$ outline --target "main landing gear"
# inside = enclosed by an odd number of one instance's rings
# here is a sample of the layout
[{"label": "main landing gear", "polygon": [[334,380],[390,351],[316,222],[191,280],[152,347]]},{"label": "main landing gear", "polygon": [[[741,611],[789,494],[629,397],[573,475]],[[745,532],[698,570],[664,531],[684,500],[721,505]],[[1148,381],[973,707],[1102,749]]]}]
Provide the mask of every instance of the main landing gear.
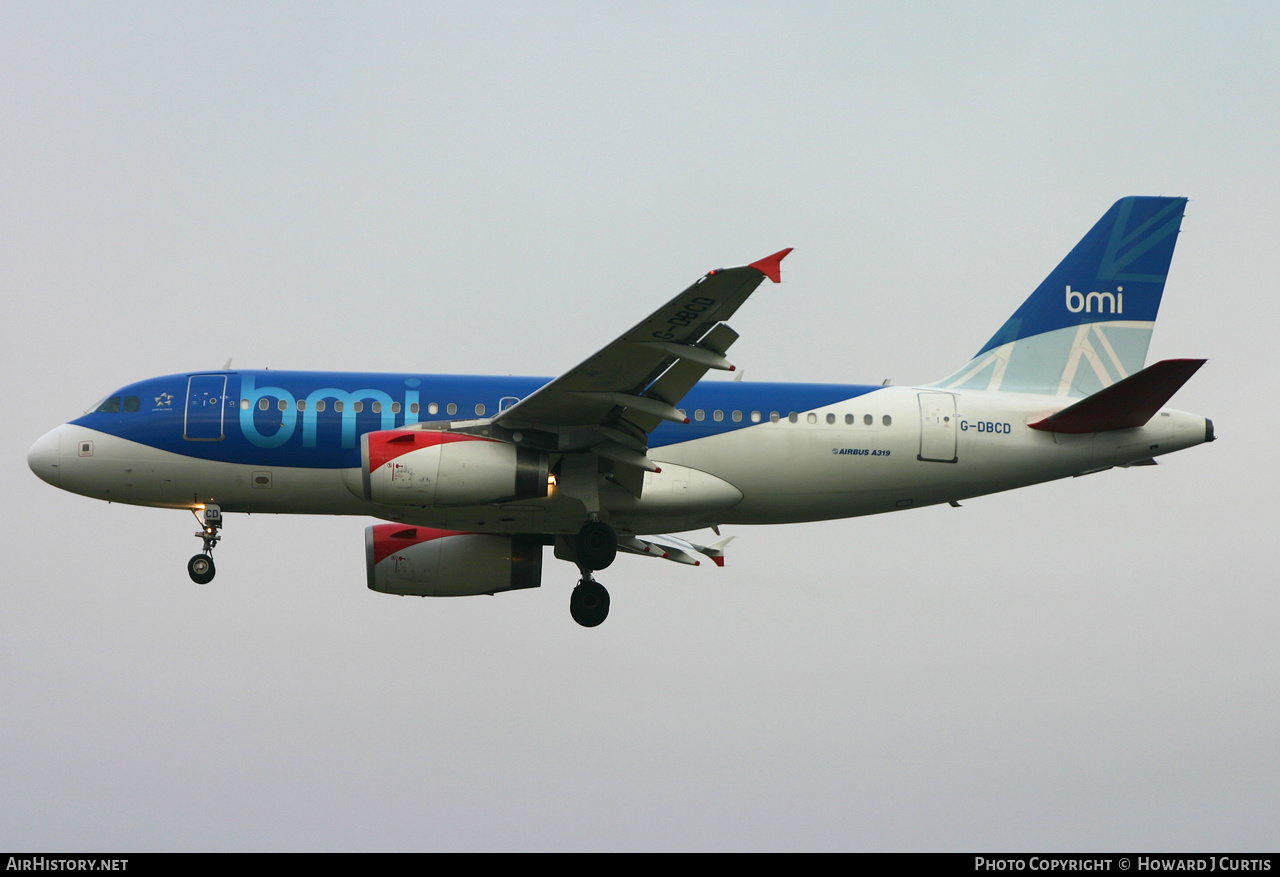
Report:
[{"label": "main landing gear", "polygon": [[576,537],[575,544],[579,565],[588,570],[601,570],[607,568],[615,559],[617,551],[617,537],[615,531],[608,524],[598,520],[591,520],[584,525]]},{"label": "main landing gear", "polygon": [[202,553],[194,556],[188,562],[188,573],[193,582],[202,585],[209,583],[215,577],[216,569],[211,553],[214,547],[221,537],[219,531],[223,525],[220,506],[210,504],[203,507],[203,514],[196,510],[192,510],[201,524],[201,530],[194,534],[203,540]]},{"label": "main landing gear", "polygon": [[582,577],[571,594],[570,607],[571,616],[579,624],[585,627],[594,627],[599,625],[608,617],[610,602],[608,591],[592,577],[591,572],[606,568],[613,562],[617,553],[617,537],[615,532],[608,524],[593,518],[582,527],[574,542],[576,558]]},{"label": "main landing gear", "polygon": [[571,595],[570,606],[571,615],[576,622],[585,627],[596,627],[607,618],[610,602],[608,591],[588,574],[576,585]]}]

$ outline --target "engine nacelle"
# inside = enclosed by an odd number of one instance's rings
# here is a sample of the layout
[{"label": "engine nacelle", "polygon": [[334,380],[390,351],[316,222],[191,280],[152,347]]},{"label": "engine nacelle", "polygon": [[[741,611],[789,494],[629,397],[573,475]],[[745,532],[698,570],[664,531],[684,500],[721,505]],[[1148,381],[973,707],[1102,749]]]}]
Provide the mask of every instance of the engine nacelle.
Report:
[{"label": "engine nacelle", "polygon": [[359,473],[350,469],[346,484],[351,491],[369,501],[382,504],[433,507],[465,506],[545,497],[549,489],[547,483],[549,460],[546,454],[499,441],[465,434],[423,430],[387,430],[363,434],[361,441],[361,466]]},{"label": "engine nacelle", "polygon": [[365,541],[368,587],[377,592],[402,595],[443,597],[480,595],[540,586],[542,563],[542,542],[523,536],[470,533],[397,524],[382,524],[366,528]]}]

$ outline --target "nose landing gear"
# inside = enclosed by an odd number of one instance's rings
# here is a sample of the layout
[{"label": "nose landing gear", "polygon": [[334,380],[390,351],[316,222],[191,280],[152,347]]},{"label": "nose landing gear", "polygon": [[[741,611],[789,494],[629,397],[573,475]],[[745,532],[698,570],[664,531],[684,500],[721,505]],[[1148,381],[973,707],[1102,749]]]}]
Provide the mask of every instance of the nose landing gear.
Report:
[{"label": "nose landing gear", "polygon": [[193,582],[203,585],[212,581],[216,573],[216,569],[211,553],[221,536],[222,519],[220,507],[212,504],[204,505],[203,515],[195,509],[191,510],[201,524],[201,530],[194,534],[203,540],[202,553],[194,556],[188,562],[188,573]]}]

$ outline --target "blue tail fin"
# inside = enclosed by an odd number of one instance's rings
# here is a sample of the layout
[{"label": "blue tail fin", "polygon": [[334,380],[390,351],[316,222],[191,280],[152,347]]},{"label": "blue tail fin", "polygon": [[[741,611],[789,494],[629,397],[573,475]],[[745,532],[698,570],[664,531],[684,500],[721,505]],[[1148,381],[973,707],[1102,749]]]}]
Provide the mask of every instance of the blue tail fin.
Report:
[{"label": "blue tail fin", "polygon": [[1086,396],[1142,370],[1186,202],[1185,198],[1127,197],[1117,201],[967,365],[935,386],[1078,397]]}]

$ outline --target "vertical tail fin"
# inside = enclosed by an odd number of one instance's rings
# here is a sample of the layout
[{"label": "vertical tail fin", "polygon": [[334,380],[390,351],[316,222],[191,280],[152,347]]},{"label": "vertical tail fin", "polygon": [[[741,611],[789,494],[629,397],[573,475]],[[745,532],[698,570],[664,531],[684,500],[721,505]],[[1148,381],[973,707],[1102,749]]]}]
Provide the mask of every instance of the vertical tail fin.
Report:
[{"label": "vertical tail fin", "polygon": [[1118,200],[966,366],[934,386],[995,391],[1039,393],[1070,397],[1084,397],[1142,370],[1187,199],[1134,196]]}]

